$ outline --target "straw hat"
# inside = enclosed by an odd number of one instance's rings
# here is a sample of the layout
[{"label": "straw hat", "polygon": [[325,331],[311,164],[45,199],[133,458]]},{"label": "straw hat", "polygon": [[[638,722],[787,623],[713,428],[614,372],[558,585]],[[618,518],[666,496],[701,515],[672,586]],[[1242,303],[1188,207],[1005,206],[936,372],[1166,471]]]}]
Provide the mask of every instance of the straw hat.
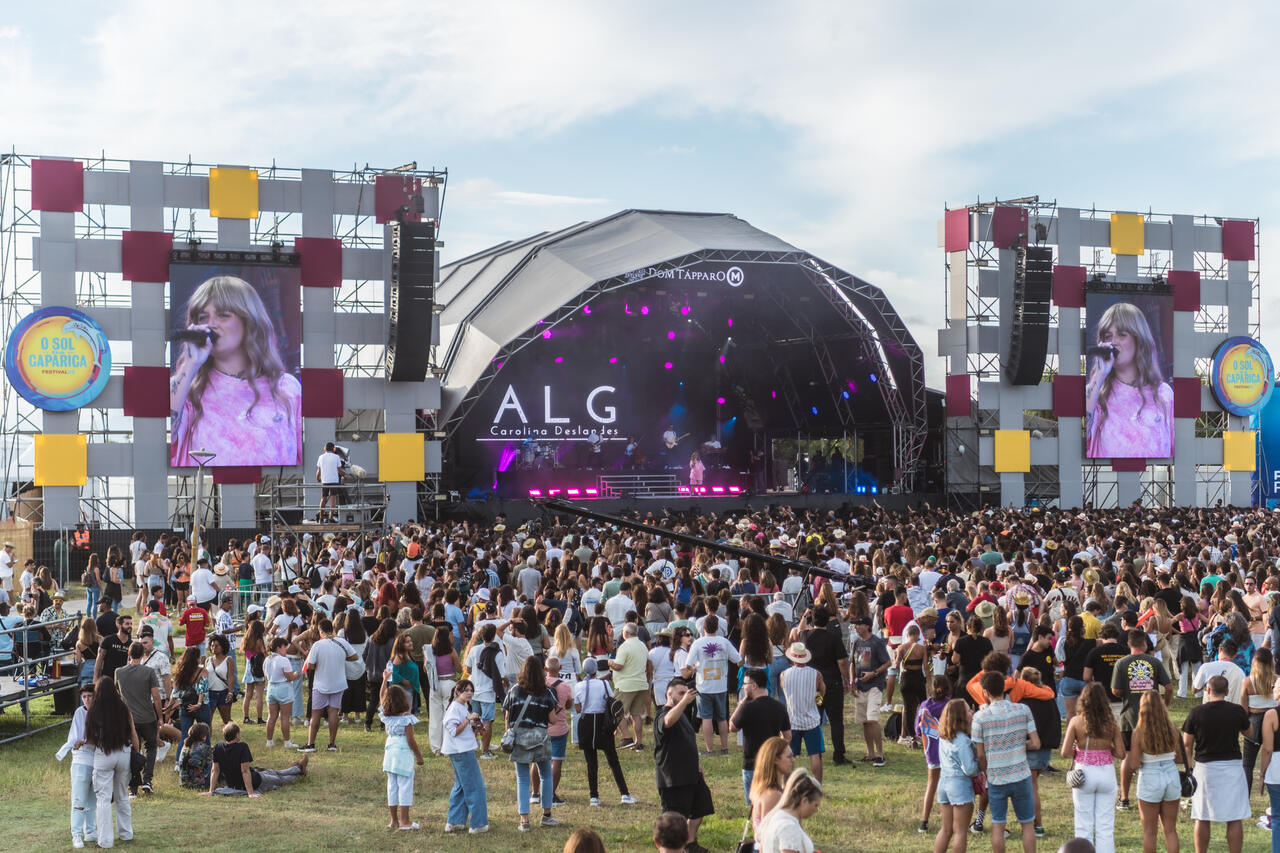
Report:
[{"label": "straw hat", "polygon": [[806,664],[812,659],[812,654],[802,642],[795,642],[790,645],[786,652],[786,657],[793,662],[799,664]]}]

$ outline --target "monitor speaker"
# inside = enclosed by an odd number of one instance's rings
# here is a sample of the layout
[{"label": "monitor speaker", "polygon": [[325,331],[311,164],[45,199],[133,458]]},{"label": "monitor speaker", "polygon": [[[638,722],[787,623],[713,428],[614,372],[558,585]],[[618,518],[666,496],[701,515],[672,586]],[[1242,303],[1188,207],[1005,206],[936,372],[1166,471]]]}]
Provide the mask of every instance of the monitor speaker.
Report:
[{"label": "monitor speaker", "polygon": [[420,382],[425,380],[430,369],[430,346],[433,317],[436,236],[434,222],[392,222],[391,244],[392,264],[389,309],[388,341],[386,351],[386,374],[389,381]]},{"label": "monitor speaker", "polygon": [[1044,246],[1031,246],[1018,249],[1015,273],[1010,344],[1004,367],[1005,378],[1011,385],[1030,386],[1039,384],[1042,379],[1047,357],[1050,307],[1052,292],[1052,249]]}]

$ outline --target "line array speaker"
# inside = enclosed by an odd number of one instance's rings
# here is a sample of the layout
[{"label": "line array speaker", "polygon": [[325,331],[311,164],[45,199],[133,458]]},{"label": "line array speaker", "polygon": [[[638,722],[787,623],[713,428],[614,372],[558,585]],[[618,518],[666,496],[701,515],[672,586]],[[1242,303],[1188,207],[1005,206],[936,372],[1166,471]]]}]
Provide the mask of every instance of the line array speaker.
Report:
[{"label": "line array speaker", "polygon": [[1052,249],[1044,246],[1030,246],[1018,250],[1015,272],[1010,343],[1004,367],[1005,377],[1010,384],[1021,386],[1037,385],[1042,379],[1047,357],[1050,306],[1052,291]]},{"label": "line array speaker", "polygon": [[436,235],[434,222],[392,222],[391,248],[392,262],[388,333],[385,362],[387,379],[391,381],[420,382],[425,380],[430,369],[430,346],[433,315]]}]

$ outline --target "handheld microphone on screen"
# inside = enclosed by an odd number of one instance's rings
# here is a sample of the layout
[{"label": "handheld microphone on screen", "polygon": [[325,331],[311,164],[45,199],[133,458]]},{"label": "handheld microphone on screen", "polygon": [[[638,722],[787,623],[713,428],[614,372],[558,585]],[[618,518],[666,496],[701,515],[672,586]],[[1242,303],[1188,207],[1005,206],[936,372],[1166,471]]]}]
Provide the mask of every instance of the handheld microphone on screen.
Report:
[{"label": "handheld microphone on screen", "polygon": [[1088,348],[1086,352],[1087,356],[1106,359],[1109,358],[1114,360],[1118,355],[1118,349],[1110,345],[1100,345]]},{"label": "handheld microphone on screen", "polygon": [[219,336],[217,332],[210,331],[208,332],[197,330],[184,329],[171,333],[169,337],[170,342],[190,342],[198,346],[203,345],[207,342],[213,344],[217,343]]}]

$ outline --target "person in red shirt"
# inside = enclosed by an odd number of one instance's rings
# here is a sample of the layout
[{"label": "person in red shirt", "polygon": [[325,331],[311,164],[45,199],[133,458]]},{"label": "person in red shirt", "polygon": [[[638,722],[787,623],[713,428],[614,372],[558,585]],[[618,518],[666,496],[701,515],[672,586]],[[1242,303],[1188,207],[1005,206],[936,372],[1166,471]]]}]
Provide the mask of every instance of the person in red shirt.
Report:
[{"label": "person in red shirt", "polygon": [[197,647],[203,655],[205,651],[205,643],[209,621],[209,613],[197,605],[194,597],[189,597],[187,602],[188,606],[182,613],[179,619],[179,625],[186,627],[184,645],[188,648]]},{"label": "person in red shirt", "polygon": [[[896,603],[885,610],[883,619],[887,638],[887,645],[892,659],[896,649],[904,640],[903,635],[907,625],[915,616],[909,604],[906,590],[900,586],[896,591],[895,597]],[[890,667],[887,674],[885,697],[885,707],[893,706],[893,697],[896,684],[896,668]]]}]

